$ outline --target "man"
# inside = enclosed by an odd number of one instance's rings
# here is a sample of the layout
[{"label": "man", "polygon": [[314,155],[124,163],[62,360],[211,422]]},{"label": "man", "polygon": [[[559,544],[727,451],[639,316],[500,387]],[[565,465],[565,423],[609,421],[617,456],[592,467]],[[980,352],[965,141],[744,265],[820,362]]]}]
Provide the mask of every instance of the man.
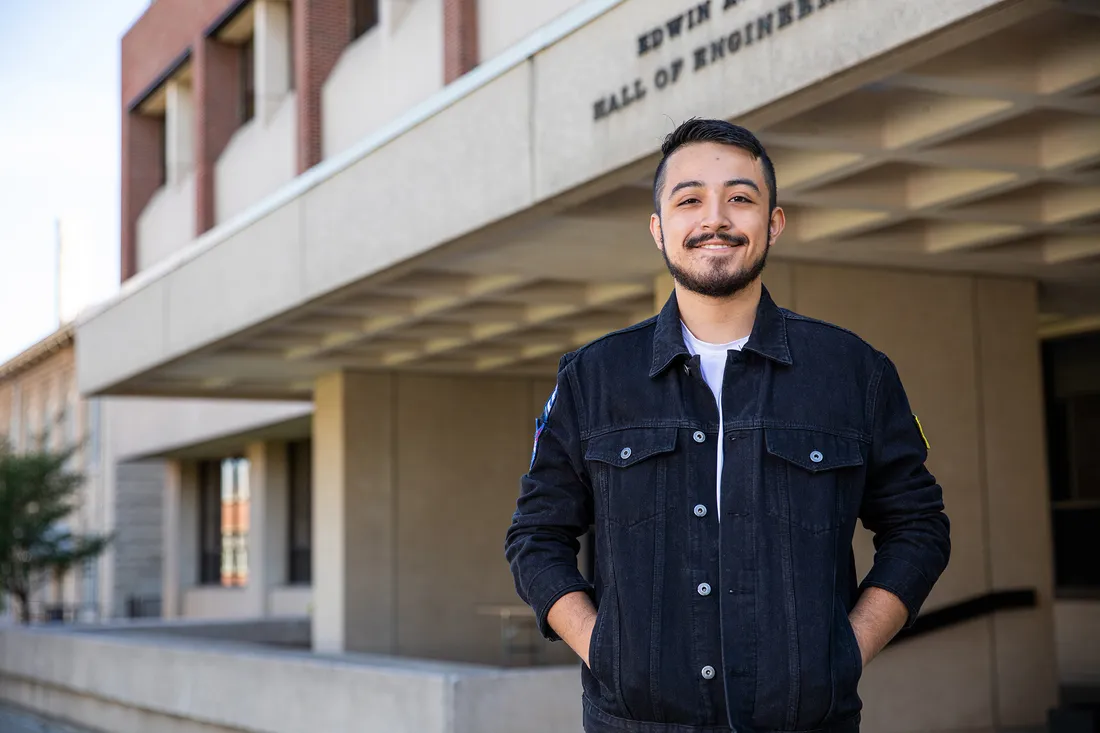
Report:
[{"label": "man", "polygon": [[[760,280],[768,252],[785,228],[772,165],[759,141],[749,131],[722,121],[689,120],[668,136],[655,178],[651,233],[675,281],[675,290],[658,316],[595,342],[561,359],[556,387],[539,422],[532,459],[505,544],[519,595],[532,607],[545,637],[564,640],[582,658],[584,728],[587,732],[687,733],[691,731],[858,731],[861,705],[856,687],[864,668],[900,629],[911,623],[948,561],[950,545],[941,489],[924,465],[928,447],[890,359],[847,331],[776,307]],[[875,533],[876,559],[863,584],[857,584],[851,546],[857,519]],[[578,538],[595,526],[596,568],[593,587],[577,571]]]}]

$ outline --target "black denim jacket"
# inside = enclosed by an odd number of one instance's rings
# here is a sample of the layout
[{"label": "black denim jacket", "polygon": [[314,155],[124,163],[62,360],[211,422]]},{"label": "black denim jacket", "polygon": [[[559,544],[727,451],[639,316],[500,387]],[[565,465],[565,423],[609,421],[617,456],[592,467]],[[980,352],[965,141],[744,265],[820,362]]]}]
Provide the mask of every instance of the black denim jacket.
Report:
[{"label": "black denim jacket", "polygon": [[[924,466],[928,448],[891,360],[848,331],[778,308],[764,289],[752,334],[743,350],[729,352],[722,394],[724,424],[698,362],[685,348],[675,294],[658,316],[562,357],[555,390],[539,423],[532,459],[506,539],[506,552],[520,597],[532,607],[543,635],[558,640],[545,618],[552,605],[568,591],[588,591],[599,610],[590,645],[590,668],[581,665],[585,730],[684,733],[696,731],[858,731],[861,706],[856,687],[862,673],[860,653],[847,617],[863,586],[878,586],[894,593],[908,606],[910,624],[949,560],[950,540],[940,486]],[[875,534],[875,563],[859,587],[851,545],[857,518]],[[596,566],[592,585],[577,570],[578,537],[595,525]],[[716,512],[716,443],[724,440],[721,517]]]}]

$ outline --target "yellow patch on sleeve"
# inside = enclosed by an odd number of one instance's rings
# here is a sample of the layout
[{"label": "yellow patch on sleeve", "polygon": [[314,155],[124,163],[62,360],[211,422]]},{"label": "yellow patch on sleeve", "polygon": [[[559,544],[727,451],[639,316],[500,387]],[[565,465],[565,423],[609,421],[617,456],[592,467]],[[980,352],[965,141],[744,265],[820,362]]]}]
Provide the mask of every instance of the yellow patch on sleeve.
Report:
[{"label": "yellow patch on sleeve", "polygon": [[930,445],[922,426],[918,417],[914,413],[913,417],[919,432],[926,448],[926,450],[930,450]]}]

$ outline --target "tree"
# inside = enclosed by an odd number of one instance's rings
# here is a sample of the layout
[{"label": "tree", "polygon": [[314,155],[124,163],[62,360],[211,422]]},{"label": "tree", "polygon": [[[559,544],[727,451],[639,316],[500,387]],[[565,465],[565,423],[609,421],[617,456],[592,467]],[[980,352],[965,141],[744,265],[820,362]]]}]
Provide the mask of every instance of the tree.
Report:
[{"label": "tree", "polygon": [[83,476],[69,469],[69,462],[76,450],[72,447],[58,451],[49,451],[44,440],[38,441],[39,447],[30,452],[15,453],[6,441],[0,440],[0,590],[9,594],[19,601],[20,619],[24,624],[30,621],[30,597],[42,581],[51,576],[63,575],[68,569],[103,552],[111,540],[109,535],[73,534],[62,523],[77,507]]}]

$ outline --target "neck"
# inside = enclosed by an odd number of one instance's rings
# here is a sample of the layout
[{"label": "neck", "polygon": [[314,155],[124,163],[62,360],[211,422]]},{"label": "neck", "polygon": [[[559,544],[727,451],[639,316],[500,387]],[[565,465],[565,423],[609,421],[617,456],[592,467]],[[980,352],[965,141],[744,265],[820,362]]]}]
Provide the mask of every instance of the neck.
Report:
[{"label": "neck", "polygon": [[762,291],[761,279],[757,278],[749,285],[734,295],[723,298],[713,298],[688,291],[676,283],[677,303],[682,321],[696,338],[707,343],[722,344],[748,337],[752,331]]}]

